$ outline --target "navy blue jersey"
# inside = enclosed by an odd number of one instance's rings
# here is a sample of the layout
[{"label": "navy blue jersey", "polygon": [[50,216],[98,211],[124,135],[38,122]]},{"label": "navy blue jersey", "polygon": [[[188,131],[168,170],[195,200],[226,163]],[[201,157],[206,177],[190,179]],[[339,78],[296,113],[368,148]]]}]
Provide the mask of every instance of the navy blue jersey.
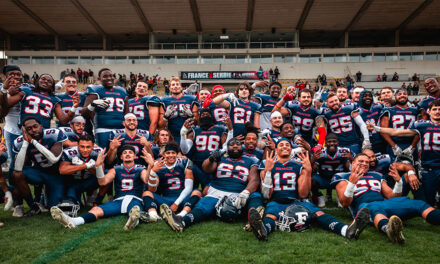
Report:
[{"label": "navy blue jersey", "polygon": [[59,131],[60,129],[67,137],[70,141],[74,142],[78,142],[80,137],[83,135],[86,135],[87,133],[86,131],[82,131],[84,132],[80,135],[76,134],[71,127],[59,127]]},{"label": "navy blue jersey", "polygon": [[156,145],[152,145],[151,148],[151,149],[153,153],[153,158],[156,160],[160,158],[161,156],[162,158],[162,154],[160,152],[161,148],[160,147]]},{"label": "navy blue jersey", "polygon": [[156,192],[161,195],[171,197],[178,197],[184,188],[185,178],[185,170],[187,169],[189,160],[187,159],[177,158],[177,159],[174,165],[170,167],[166,167],[156,172],[159,178],[159,184],[158,188]]},{"label": "navy blue jersey", "polygon": [[25,93],[21,101],[20,118],[19,125],[25,117],[29,116],[33,116],[40,120],[41,124],[44,128],[50,128],[50,123],[53,117],[56,104],[60,103],[60,99],[55,96],[43,93],[39,93],[35,92],[28,88],[24,88],[20,90]]},{"label": "navy blue jersey", "polygon": [[126,195],[133,195],[141,199],[145,184],[141,178],[141,174],[145,167],[141,165],[134,165],[130,168],[127,168],[122,164],[114,167],[115,171],[114,188],[115,186],[115,199],[123,197]]},{"label": "navy blue jersey", "polygon": [[[365,109],[361,107],[358,108],[359,115],[360,115],[366,124],[368,121],[372,123],[376,126],[380,126],[380,119],[383,108],[383,104],[374,104],[369,108],[371,109]],[[380,144],[383,142],[382,137],[381,137],[379,132],[378,132],[374,130],[373,131],[369,131],[369,135],[370,141],[373,144]]]},{"label": "navy blue jersey", "polygon": [[152,95],[150,96],[145,96],[139,99],[135,98],[129,99],[128,102],[129,108],[129,112],[134,114],[136,116],[138,123],[138,128],[144,130],[148,130],[150,126],[150,122],[149,111],[148,106],[155,106],[157,107],[161,105],[160,100],[157,96]]},{"label": "navy blue jersey", "polygon": [[414,123],[410,128],[410,129],[414,130],[419,133],[421,140],[421,147],[422,153],[421,158],[422,166],[425,167],[440,168],[440,123],[436,124],[429,120],[430,121],[419,120]]},{"label": "navy blue jersey", "polygon": [[253,96],[258,101],[262,108],[261,109],[262,113],[260,117],[260,129],[270,128],[271,126],[270,119],[271,113],[276,103],[281,99],[278,97],[275,98],[268,94],[257,94]]},{"label": "navy blue jersey", "polygon": [[168,119],[168,128],[175,139],[180,139],[180,131],[184,123],[188,117],[184,114],[183,109],[184,109],[184,105],[192,111],[194,105],[198,105],[198,101],[196,97],[191,95],[184,95],[179,98],[174,98],[170,96],[165,96],[161,98],[162,106],[166,112],[167,107],[171,105],[174,106],[175,111],[174,111],[172,116]]},{"label": "navy blue jersey", "polygon": [[193,130],[193,145],[190,151],[190,157],[193,162],[196,163],[202,162],[208,158],[211,152],[215,151],[221,148],[221,139],[223,135],[227,133],[226,127],[219,125],[215,125],[206,130],[201,129],[199,126],[193,127],[192,132]]},{"label": "navy blue jersey", "polygon": [[234,137],[240,135],[244,135],[246,132],[245,123],[250,122],[253,126],[254,122],[255,113],[261,113],[261,105],[258,104],[250,100],[246,102],[240,99],[237,99],[238,101],[237,105],[234,106],[230,101],[230,107],[229,114],[232,122],[233,128],[233,133]]},{"label": "navy blue jersey", "polygon": [[349,148],[338,147],[335,154],[332,156],[328,154],[327,148],[324,148],[320,154],[319,158],[316,162],[318,166],[318,172],[321,177],[331,180],[333,176],[337,173],[343,172],[347,172],[347,169],[345,165],[349,159],[343,156],[351,152]]},{"label": "navy blue jersey", "polygon": [[215,104],[212,101],[208,107],[211,112],[211,114],[214,119],[216,124],[221,125],[227,125],[223,122],[224,118],[228,115],[228,110],[222,107]]},{"label": "navy blue jersey", "polygon": [[[51,164],[41,152],[37,149],[36,149],[32,143],[30,143],[27,149],[26,156],[32,162],[34,167],[41,170],[46,169],[51,169],[56,167],[55,164]],[[39,143],[49,150],[58,142],[63,142],[68,138],[58,129],[52,128],[54,129],[43,129],[43,137],[39,141]],[[20,150],[24,141],[23,136],[19,136],[15,141],[14,139],[13,151],[17,154]]]},{"label": "navy blue jersey", "polygon": [[341,146],[347,146],[357,144],[360,142],[360,138],[357,133],[354,119],[352,117],[352,113],[354,109],[353,105],[348,105],[340,108],[337,112],[333,112],[333,111],[329,109],[324,112],[324,117],[326,120],[330,131],[338,135],[339,137],[339,142]]},{"label": "navy blue jersey", "polygon": [[389,168],[392,162],[391,159],[390,155],[386,154],[381,154],[383,155],[376,156],[377,161],[377,165],[375,167],[371,167],[370,165],[370,171],[372,171],[380,173],[385,176],[388,175],[389,171]]},{"label": "navy blue jersey", "polygon": [[[281,133],[278,129],[278,131],[273,129],[269,129],[270,133],[271,134],[269,134],[272,139],[276,138],[281,137]],[[264,138],[268,138],[267,139],[269,138],[265,136]]]},{"label": "navy blue jersey", "polygon": [[[409,129],[413,124],[415,122],[419,112],[417,107],[407,107],[403,108],[396,105],[396,106],[384,108],[382,115],[387,115],[389,118],[389,124],[388,124],[390,128],[399,129]],[[397,137],[395,136],[390,138],[397,144],[411,144],[413,138],[409,137]]]},{"label": "navy blue jersey", "polygon": [[[367,203],[377,201],[383,201],[384,199],[382,192],[382,182],[384,179],[382,174],[375,172],[369,171],[360,178],[356,184],[353,196],[353,200],[350,206],[351,211],[355,213],[360,209],[359,206],[363,203]],[[350,172],[346,173],[339,173],[334,176],[331,182],[331,186],[335,186],[341,181],[349,181]]]},{"label": "navy blue jersey", "polygon": [[[113,140],[113,139],[118,137],[122,138],[121,144],[119,148],[121,148],[126,145],[129,145],[134,147],[136,156],[135,163],[137,164],[141,164],[146,165],[144,160],[140,157],[142,154],[142,150],[144,146],[140,143],[140,139],[139,136],[141,136],[145,137],[148,141],[153,141],[153,137],[148,130],[143,130],[137,129],[136,134],[133,138],[129,137],[124,129],[119,129],[115,130],[112,130],[110,134],[109,141]],[[119,154],[119,149],[118,152]]]},{"label": "navy blue jersey", "polygon": [[[92,151],[89,157],[86,158],[81,155],[79,151],[77,146],[73,146],[75,147],[68,148],[63,150],[63,154],[61,160],[73,163],[71,162],[76,159],[77,165],[81,164],[86,163],[90,160],[95,160],[96,162],[98,155],[102,152],[102,148],[95,146]],[[86,169],[84,169],[84,170],[73,173],[72,176],[74,179],[79,180],[86,179],[95,175],[93,175]]]},{"label": "navy blue jersey", "polygon": [[292,118],[292,122],[297,129],[298,127],[298,131],[304,139],[310,144],[312,143],[313,133],[313,129],[315,122],[316,118],[322,115],[320,111],[314,107],[310,107],[304,108],[300,106],[302,105],[296,104],[288,104],[286,107],[290,112]]},{"label": "navy blue jersey", "polygon": [[[292,160],[290,160],[284,163],[278,162],[275,163],[271,173],[273,181],[273,191],[271,196],[271,200],[283,203],[294,200],[299,199],[298,191],[297,186],[297,181],[301,173],[302,169],[302,165]],[[259,169],[264,170],[266,161],[264,160],[260,165]]]},{"label": "navy blue jersey", "polygon": [[123,128],[124,115],[125,107],[125,101],[128,95],[125,89],[119,86],[115,86],[109,89],[101,85],[91,85],[87,87],[87,94],[93,94],[97,95],[98,99],[104,99],[109,103],[109,107],[107,109],[97,108],[95,110],[95,119],[94,121],[95,129],[118,129]]},{"label": "navy blue jersey", "polygon": [[252,151],[248,150],[243,144],[243,155],[244,155],[255,158],[259,161],[257,162],[261,162],[261,159],[262,161],[264,151],[261,149],[259,149],[257,148]]},{"label": "navy blue jersey", "polygon": [[421,100],[418,104],[419,109],[424,109],[426,111],[428,110],[429,106],[434,100],[438,100],[440,97],[436,97],[438,98],[429,95],[427,96]]},{"label": "navy blue jersey", "polygon": [[239,193],[245,189],[247,185],[250,171],[253,166],[258,166],[256,159],[249,157],[245,155],[238,159],[234,159],[229,157],[225,154],[218,163],[217,169],[214,180],[211,182],[211,186],[221,191]]},{"label": "navy blue jersey", "polygon": [[[80,103],[76,110],[75,115],[81,115],[81,111],[83,107],[85,101],[86,95],[85,93],[80,93],[76,91],[73,95],[69,95],[68,93],[62,93],[56,94],[56,97],[60,99],[61,100],[60,102],[61,108],[64,113],[64,114],[68,114],[73,104],[72,96],[80,96]],[[58,128],[59,127],[65,127],[69,125],[67,124],[62,124],[61,122],[57,121]]]}]

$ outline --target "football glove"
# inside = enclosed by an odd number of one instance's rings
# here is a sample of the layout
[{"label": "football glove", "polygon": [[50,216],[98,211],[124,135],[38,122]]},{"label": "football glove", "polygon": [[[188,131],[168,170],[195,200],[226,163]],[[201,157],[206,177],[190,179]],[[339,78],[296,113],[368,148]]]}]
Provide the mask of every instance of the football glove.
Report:
[{"label": "football glove", "polygon": [[175,105],[169,105],[166,109],[165,113],[164,114],[164,119],[168,121],[174,113],[175,109]]},{"label": "football glove", "polygon": [[363,141],[362,148],[362,150],[368,149],[372,149],[372,146],[370,140],[366,139]]},{"label": "football glove", "polygon": [[226,100],[227,99],[229,99],[230,103],[234,106],[236,106],[238,104],[238,100],[235,95],[234,93],[225,93],[227,94],[223,94],[223,98]]},{"label": "football glove", "polygon": [[4,200],[5,202],[4,211],[8,211],[12,206],[13,204],[13,199],[12,195],[10,191],[7,191],[5,194]]},{"label": "football glove", "polygon": [[322,144],[318,144],[312,149],[313,153],[314,153],[318,152],[322,150],[323,146]]},{"label": "football glove", "polygon": [[212,153],[211,153],[209,157],[209,161],[212,162],[219,162],[221,158],[221,156],[225,153],[222,151],[216,151]]},{"label": "football glove", "polygon": [[74,157],[73,157],[71,162],[73,166],[74,165],[80,165],[84,163],[83,161],[79,159],[80,158],[76,156]]},{"label": "football glove", "polygon": [[95,160],[91,159],[86,163],[86,165],[87,169],[91,169],[91,168],[95,167]]},{"label": "football glove", "polygon": [[233,205],[238,209],[239,209],[243,208],[246,204],[248,197],[249,199],[250,192],[247,190],[243,190],[237,197],[235,200]]},{"label": "football glove", "polygon": [[193,114],[191,110],[187,104],[183,104],[185,105],[182,105],[182,110],[183,114],[187,117],[193,117]]},{"label": "football glove", "polygon": [[397,157],[401,155],[402,155],[403,152],[401,148],[396,144],[394,147],[392,147],[393,154]]},{"label": "football glove", "polygon": [[106,100],[102,99],[95,99],[97,100],[93,100],[91,104],[87,107],[90,111],[94,111],[96,107],[102,108],[103,109],[107,109],[109,107],[109,103]]},{"label": "football glove", "polygon": [[287,102],[288,101],[292,101],[293,99],[293,95],[287,93],[283,96],[283,100]]},{"label": "football glove", "polygon": [[265,129],[260,133],[262,138],[267,138],[271,133],[270,129],[267,128]]},{"label": "football glove", "polygon": [[409,157],[413,157],[412,156],[414,149],[411,145],[410,146],[402,151],[402,155]]}]

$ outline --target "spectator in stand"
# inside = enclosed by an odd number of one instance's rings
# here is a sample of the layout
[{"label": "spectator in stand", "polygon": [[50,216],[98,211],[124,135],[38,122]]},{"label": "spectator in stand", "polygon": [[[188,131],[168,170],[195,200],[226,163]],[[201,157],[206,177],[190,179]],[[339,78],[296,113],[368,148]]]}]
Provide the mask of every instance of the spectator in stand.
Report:
[{"label": "spectator in stand", "polygon": [[118,86],[122,86],[120,87],[124,86],[122,84],[122,75],[120,74],[118,74]]},{"label": "spectator in stand", "polygon": [[419,86],[418,81],[414,81],[413,88],[412,86],[413,94],[414,95],[418,95],[419,91]]},{"label": "spectator in stand", "polygon": [[416,73],[414,73],[411,79],[413,82],[419,81],[419,79]]},{"label": "spectator in stand", "polygon": [[90,68],[89,70],[89,83],[93,84],[94,82],[94,73]]},{"label": "spectator in stand", "polygon": [[127,87],[127,78],[125,74],[122,75],[123,87]]},{"label": "spectator in stand", "polygon": [[143,76],[140,72],[137,76],[137,80],[139,80],[143,79]]},{"label": "spectator in stand", "polygon": [[361,82],[361,79],[362,75],[361,71],[358,71],[356,74],[356,82]]},{"label": "spectator in stand", "polygon": [[24,73],[23,76],[23,83],[29,83],[30,77],[27,73]]},{"label": "spectator in stand", "polygon": [[379,74],[376,79],[377,82],[381,82],[382,80],[381,76]]},{"label": "spectator in stand", "polygon": [[272,82],[276,81],[275,80],[274,72],[272,68],[270,68],[269,73],[270,81]]},{"label": "spectator in stand", "polygon": [[322,81],[321,85],[322,84],[323,85],[327,85],[327,81],[325,73],[323,73],[321,77]]},{"label": "spectator in stand", "polygon": [[412,95],[413,89],[412,85],[410,82],[407,86],[407,91],[408,95]]},{"label": "spectator in stand", "polygon": [[275,81],[279,81],[278,80],[280,73],[280,72],[277,66],[276,65],[274,72],[275,77]]},{"label": "spectator in stand", "polygon": [[404,81],[401,86],[401,89],[407,89],[407,87]]},{"label": "spectator in stand", "polygon": [[321,83],[322,79],[322,76],[320,75],[318,75],[316,82],[322,85],[322,81]]},{"label": "spectator in stand", "polygon": [[299,85],[299,89],[302,90],[306,88],[304,87],[306,87],[304,82],[302,80],[301,83]]},{"label": "spectator in stand", "polygon": [[36,83],[35,82],[39,77],[39,75],[34,71],[32,78],[32,83]]},{"label": "spectator in stand", "polygon": [[392,81],[398,81],[399,80],[399,76],[397,72],[396,72],[393,74]]},{"label": "spectator in stand", "polygon": [[88,82],[89,78],[89,72],[85,70],[84,72],[83,70],[83,83],[86,84]]},{"label": "spectator in stand", "polygon": [[305,83],[305,87],[306,89],[310,89],[311,87],[308,81]]},{"label": "spectator in stand", "polygon": [[167,94],[168,96],[170,91],[169,88],[169,81],[165,78],[164,77],[163,84],[166,96]]},{"label": "spectator in stand", "polygon": [[386,73],[383,73],[382,77],[382,81],[385,82],[387,81],[387,77]]},{"label": "spectator in stand", "polygon": [[78,78],[78,82],[81,83],[83,83],[83,72],[79,67],[76,73]]}]

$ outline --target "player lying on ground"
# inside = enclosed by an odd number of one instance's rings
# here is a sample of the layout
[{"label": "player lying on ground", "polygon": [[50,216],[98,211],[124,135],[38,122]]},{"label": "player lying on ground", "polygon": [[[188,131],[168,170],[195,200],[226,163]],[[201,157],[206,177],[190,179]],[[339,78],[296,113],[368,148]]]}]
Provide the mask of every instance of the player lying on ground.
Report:
[{"label": "player lying on ground", "polygon": [[51,214],[54,220],[58,221],[62,225],[67,228],[75,228],[80,225],[93,222],[102,217],[110,217],[119,215],[129,213],[129,218],[124,227],[124,230],[135,228],[139,222],[140,210],[142,207],[142,201],[141,197],[144,186],[147,182],[147,172],[144,166],[136,165],[134,161],[136,156],[134,147],[130,146],[126,146],[121,149],[120,159],[122,160],[122,164],[118,165],[111,169],[104,176],[103,168],[103,164],[106,156],[105,149],[99,155],[95,163],[96,169],[96,175],[99,185],[103,186],[113,181],[115,182],[115,198],[114,200],[92,208],[90,211],[78,217],[73,218],[68,216],[59,208],[55,206],[51,208]]},{"label": "player lying on ground", "polygon": [[[275,152],[271,152],[266,159],[260,166],[260,172],[263,197],[271,200],[266,206],[264,219],[256,209],[252,208],[249,211],[249,222],[256,237],[262,241],[266,241],[269,233],[274,232],[277,224],[282,231],[302,231],[306,229],[314,217],[322,229],[330,231],[350,239],[357,239],[362,231],[368,223],[369,214],[367,209],[361,210],[351,225],[347,225],[341,222],[332,216],[327,214],[310,202],[301,202],[300,199],[306,198],[309,194],[311,190],[312,170],[308,152],[302,153],[298,155],[301,160],[291,160],[290,156],[292,149],[291,144],[289,139],[280,139],[277,143]],[[287,215],[288,209],[293,204],[296,208],[293,215]],[[298,207],[302,209],[298,211]]]},{"label": "player lying on ground", "polygon": [[349,207],[350,211],[354,215],[368,208],[372,219],[376,228],[386,234],[392,242],[400,243],[404,243],[405,239],[402,233],[403,225],[401,218],[406,219],[417,216],[421,216],[428,222],[435,225],[440,225],[440,211],[435,209],[425,202],[420,200],[412,200],[407,197],[401,197],[403,182],[396,168],[391,166],[389,175],[393,177],[396,183],[393,189],[390,188],[384,179],[382,174],[375,172],[369,170],[370,159],[366,154],[360,153],[354,159],[351,173],[339,173],[335,175],[332,181],[332,185],[336,186],[336,190],[341,204],[345,207]]}]

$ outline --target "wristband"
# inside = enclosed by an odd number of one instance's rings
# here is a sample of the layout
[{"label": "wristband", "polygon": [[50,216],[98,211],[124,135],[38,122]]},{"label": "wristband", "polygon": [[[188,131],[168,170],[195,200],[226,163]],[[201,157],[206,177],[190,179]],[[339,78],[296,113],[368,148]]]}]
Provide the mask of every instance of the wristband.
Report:
[{"label": "wristband", "polygon": [[150,177],[153,175],[150,174],[149,180],[155,181],[159,178],[155,177]]},{"label": "wristband", "polygon": [[71,112],[76,113],[77,108],[72,106],[70,110]]},{"label": "wristband", "polygon": [[393,190],[393,193],[402,193],[403,187],[403,182],[401,178],[399,181],[395,183]]},{"label": "wristband", "polygon": [[3,88],[2,86],[1,92],[4,94],[7,94],[8,92],[8,90]]},{"label": "wristband", "polygon": [[97,166],[96,169],[96,176],[99,180],[100,179],[104,178],[104,172],[102,166]]},{"label": "wristband", "polygon": [[262,185],[262,187],[270,189],[273,188],[273,185],[268,185],[263,182],[261,183]]},{"label": "wristband", "polygon": [[158,175],[156,173],[156,171],[155,173],[152,169],[150,172],[150,175],[157,177]]},{"label": "wristband", "polygon": [[382,131],[381,130],[381,127],[377,126],[374,126],[374,130],[378,132]]},{"label": "wristband", "polygon": [[349,197],[347,198],[352,198],[354,193],[355,187],[356,185],[349,181],[344,192],[344,196]]},{"label": "wristband", "polygon": [[416,174],[413,170],[409,170],[408,172],[408,176],[411,175],[416,175]]},{"label": "wristband", "polygon": [[90,104],[87,106],[87,109],[93,112],[95,109],[95,107]]}]

